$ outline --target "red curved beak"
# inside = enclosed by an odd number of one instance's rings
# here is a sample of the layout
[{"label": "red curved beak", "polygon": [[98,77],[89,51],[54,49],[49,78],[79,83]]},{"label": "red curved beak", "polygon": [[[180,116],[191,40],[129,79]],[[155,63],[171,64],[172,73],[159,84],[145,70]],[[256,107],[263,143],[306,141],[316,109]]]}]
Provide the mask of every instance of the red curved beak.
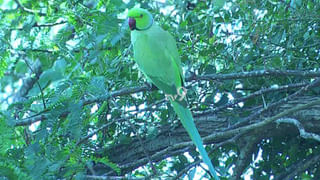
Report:
[{"label": "red curved beak", "polygon": [[129,18],[129,21],[128,22],[130,30],[135,30],[136,28],[136,20],[133,18]]}]

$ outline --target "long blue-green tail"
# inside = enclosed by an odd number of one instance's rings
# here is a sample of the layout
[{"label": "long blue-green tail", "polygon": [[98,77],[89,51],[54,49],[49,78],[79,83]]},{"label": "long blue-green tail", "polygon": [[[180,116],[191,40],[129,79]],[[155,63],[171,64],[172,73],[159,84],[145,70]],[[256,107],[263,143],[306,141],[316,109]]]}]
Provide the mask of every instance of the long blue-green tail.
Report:
[{"label": "long blue-green tail", "polygon": [[173,101],[171,101],[173,107],[178,116],[179,117],[182,124],[187,131],[190,137],[198,149],[199,152],[202,157],[203,161],[207,164],[211,173],[214,177],[217,180],[219,180],[219,178],[216,173],[216,172],[206,151],[204,148],[202,140],[200,135],[195,125],[192,115],[191,111],[187,108],[177,102]]}]

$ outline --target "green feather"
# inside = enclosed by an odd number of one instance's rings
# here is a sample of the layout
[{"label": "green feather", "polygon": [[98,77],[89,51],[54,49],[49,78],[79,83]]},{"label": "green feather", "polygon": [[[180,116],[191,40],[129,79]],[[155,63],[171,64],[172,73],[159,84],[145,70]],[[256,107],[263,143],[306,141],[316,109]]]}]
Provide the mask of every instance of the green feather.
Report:
[{"label": "green feather", "polygon": [[185,128],[193,142],[196,146],[197,147],[199,152],[202,157],[203,161],[207,164],[211,173],[214,177],[214,178],[218,180],[219,179],[217,175],[209,157],[203,145],[203,143],[200,135],[197,129],[193,120],[192,114],[189,109],[188,109],[184,107],[179,103],[178,103],[175,101],[171,101],[171,103],[175,111],[179,117],[182,124],[184,128]]}]

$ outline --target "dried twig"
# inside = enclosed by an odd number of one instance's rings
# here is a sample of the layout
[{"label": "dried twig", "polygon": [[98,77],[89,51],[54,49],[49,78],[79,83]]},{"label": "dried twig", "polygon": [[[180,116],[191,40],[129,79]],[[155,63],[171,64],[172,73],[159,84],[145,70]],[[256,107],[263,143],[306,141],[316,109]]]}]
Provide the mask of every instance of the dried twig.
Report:
[{"label": "dried twig", "polygon": [[[25,62],[28,67],[32,73],[36,75],[37,77],[35,78],[38,78],[34,81],[37,85],[40,91],[41,95],[42,102],[43,104],[43,108],[46,109],[46,103],[45,103],[43,90],[40,84],[37,79],[39,79],[39,75],[37,74],[39,70],[37,69],[40,68],[41,68],[41,64],[40,65],[40,67],[35,67],[37,68],[36,70],[38,71],[33,70],[33,66],[32,68],[31,66],[28,61],[28,60],[25,59]],[[37,61],[36,63],[40,63],[40,62],[41,61]]]},{"label": "dried twig", "polygon": [[[56,22],[52,23],[42,24],[34,23],[32,26],[32,28],[37,27],[39,28],[44,27],[51,27],[59,25],[65,24],[68,22],[66,21],[59,21],[61,22]],[[22,28],[12,28],[9,30],[15,30],[20,31],[24,30],[23,26]],[[50,51],[43,50],[39,50],[42,52],[48,52]],[[36,49],[32,51],[37,51],[37,49]]]},{"label": "dried twig", "polygon": [[320,78],[318,78],[306,86],[302,87],[301,89],[290,95],[278,101],[268,105],[266,108],[263,108],[257,111],[249,116],[244,120],[230,127],[229,129],[231,129],[242,126],[252,120],[260,116],[266,112],[267,112],[272,109],[277,107],[289,101],[302,94],[308,90],[313,87],[318,86],[320,85]]},{"label": "dried twig", "polygon": [[247,100],[258,96],[264,94],[277,91],[282,91],[295,88],[302,87],[303,87],[309,84],[310,83],[295,83],[297,84],[292,84],[275,87],[265,88],[264,90],[264,88],[258,91],[254,92],[247,96],[239,98],[236,99],[231,102],[227,103],[226,104],[213,109],[207,110],[195,115],[196,116],[200,116],[212,114],[216,113],[229,107],[232,107],[238,103],[247,101]]},{"label": "dried twig", "polygon": [[140,146],[143,150],[144,153],[147,158],[153,172],[153,176],[156,176],[158,174],[157,170],[154,165],[152,159],[149,154],[149,153],[143,144],[143,143],[142,139],[140,135],[137,131],[137,130],[133,124],[129,121],[127,121],[130,125],[130,126],[134,131],[135,132],[137,137],[140,144]]},{"label": "dried twig", "polygon": [[292,76],[309,78],[312,77],[320,77],[320,71],[310,71],[290,70],[280,70],[271,69],[267,70],[263,70],[247,72],[234,73],[226,74],[212,74],[195,76],[191,76],[185,79],[188,81],[197,80],[197,81],[202,80],[227,80],[236,79],[251,78],[256,77],[275,76]]},{"label": "dried twig", "polygon": [[231,137],[237,134],[247,133],[248,132],[255,129],[261,128],[281,118],[294,113],[320,104],[320,98],[319,98],[316,100],[312,101],[309,103],[296,106],[280,113],[276,115],[259,122],[249,125],[233,129],[226,131],[215,133],[204,138],[202,139],[207,140],[213,140],[220,137],[225,137],[223,138]]}]

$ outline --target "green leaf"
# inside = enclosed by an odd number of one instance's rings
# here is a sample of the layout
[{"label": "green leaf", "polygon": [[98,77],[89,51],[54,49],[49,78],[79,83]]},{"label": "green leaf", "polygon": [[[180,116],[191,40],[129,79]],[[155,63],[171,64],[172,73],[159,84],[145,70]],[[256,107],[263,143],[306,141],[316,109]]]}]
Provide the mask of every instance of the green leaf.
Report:
[{"label": "green leaf", "polygon": [[39,153],[41,149],[40,144],[37,142],[34,143],[28,146],[25,150],[25,155],[31,157],[33,157]]},{"label": "green leaf", "polygon": [[89,92],[94,95],[97,96],[106,94],[106,90],[105,79],[103,76],[96,76],[98,77],[93,77],[93,78],[90,82],[88,89]]},{"label": "green leaf", "polygon": [[65,59],[60,59],[56,61],[55,62],[53,66],[54,71],[59,72],[61,72],[62,75],[64,73],[66,68],[67,68],[67,61],[66,63]]},{"label": "green leaf", "polygon": [[3,77],[4,73],[7,68],[7,64],[5,60],[3,60],[5,59],[0,57],[0,78]]},{"label": "green leaf", "polygon": [[[39,82],[41,87],[45,87],[49,85],[51,83],[57,80],[59,80],[63,78],[64,77],[61,71],[60,70],[50,69],[46,71],[40,76]],[[36,89],[32,91],[35,95],[39,93],[39,88],[37,87],[34,88]],[[33,91],[37,91],[35,92],[33,92]]]},{"label": "green leaf", "polygon": [[216,67],[213,65],[209,65],[205,67],[204,72],[206,74],[212,74],[216,73]]},{"label": "green leaf", "polygon": [[74,104],[70,103],[69,106],[69,110],[70,112],[67,118],[68,118],[68,123],[67,128],[68,126],[67,132],[70,133],[70,136],[75,139],[78,140],[81,136],[82,124],[83,120],[81,116],[82,109],[81,108],[81,104],[77,103],[78,104]]},{"label": "green leaf", "polygon": [[8,179],[11,180],[17,180],[20,178],[15,174],[14,170],[8,167],[4,167],[0,165],[0,179],[4,178],[2,179],[4,180]]},{"label": "green leaf", "polygon": [[213,0],[214,10],[217,11],[222,9],[226,1],[227,0]]},{"label": "green leaf", "polygon": [[21,61],[20,60],[17,64],[15,69],[17,73],[26,73],[28,69],[27,64],[26,66],[25,62]]},{"label": "green leaf", "polygon": [[130,143],[132,139],[131,138],[125,135],[120,135],[119,138],[119,142],[122,144],[130,144]]}]

